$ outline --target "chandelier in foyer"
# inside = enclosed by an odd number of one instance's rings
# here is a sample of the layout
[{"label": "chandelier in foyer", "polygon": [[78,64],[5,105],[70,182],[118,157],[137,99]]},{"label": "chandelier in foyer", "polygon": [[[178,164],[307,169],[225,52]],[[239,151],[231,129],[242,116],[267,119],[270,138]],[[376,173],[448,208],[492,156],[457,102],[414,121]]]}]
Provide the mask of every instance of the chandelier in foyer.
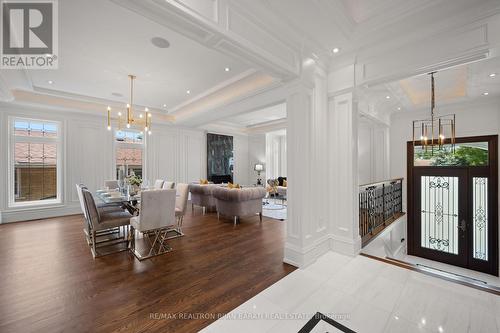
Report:
[{"label": "chandelier in foyer", "polygon": [[[134,95],[134,81],[137,77],[134,75],[128,75],[130,82],[130,102],[126,106],[126,116],[120,110],[117,114],[117,129],[122,131],[124,124],[128,128],[137,128],[146,132],[150,135],[152,134],[151,129],[151,121],[152,116],[147,106],[144,111],[144,116],[141,112],[138,118],[134,117],[133,97]],[[111,115],[112,109],[108,105],[107,110],[107,129],[110,130],[112,129],[111,122],[112,118]]]},{"label": "chandelier in foyer", "polygon": [[[437,72],[430,72],[431,80],[431,111],[430,118],[419,120],[413,120],[413,142],[414,146],[420,144],[424,149],[426,153],[430,150],[431,155],[433,155],[435,150],[441,150],[446,142],[447,143],[451,144],[451,149],[454,151],[456,139],[455,132],[456,134],[456,118],[455,114],[440,115],[436,115],[435,111],[436,107],[435,98],[435,83],[434,74]],[[417,139],[419,136],[420,140]]]}]

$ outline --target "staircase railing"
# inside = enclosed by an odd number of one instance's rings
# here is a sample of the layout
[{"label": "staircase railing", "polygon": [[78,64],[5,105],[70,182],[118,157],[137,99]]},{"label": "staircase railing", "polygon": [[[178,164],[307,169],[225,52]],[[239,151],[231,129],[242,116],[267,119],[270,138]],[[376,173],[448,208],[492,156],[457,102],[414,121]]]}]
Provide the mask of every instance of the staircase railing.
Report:
[{"label": "staircase railing", "polygon": [[398,178],[375,183],[362,185],[359,188],[359,228],[363,246],[367,244],[370,240],[398,218],[404,214],[402,211],[402,188],[403,178]]}]

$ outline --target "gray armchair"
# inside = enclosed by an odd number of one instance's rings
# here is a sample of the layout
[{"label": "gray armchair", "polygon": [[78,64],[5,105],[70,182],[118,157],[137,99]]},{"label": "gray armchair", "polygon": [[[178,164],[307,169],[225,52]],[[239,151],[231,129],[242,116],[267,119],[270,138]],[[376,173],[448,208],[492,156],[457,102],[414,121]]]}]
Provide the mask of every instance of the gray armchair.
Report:
[{"label": "gray armchair", "polygon": [[204,215],[206,210],[212,210],[216,208],[216,201],[212,194],[213,190],[219,187],[218,185],[208,184],[206,185],[192,184],[188,186],[191,193],[191,197],[192,209],[194,212],[194,205],[203,207],[203,213]]},{"label": "gray armchair", "polygon": [[241,217],[256,216],[254,215],[259,214],[260,220],[262,223],[262,200],[266,194],[266,190],[261,187],[254,187],[238,189],[230,189],[222,187],[217,187],[213,189],[213,195],[216,200],[218,219],[221,215],[234,218],[234,224],[236,224]]}]

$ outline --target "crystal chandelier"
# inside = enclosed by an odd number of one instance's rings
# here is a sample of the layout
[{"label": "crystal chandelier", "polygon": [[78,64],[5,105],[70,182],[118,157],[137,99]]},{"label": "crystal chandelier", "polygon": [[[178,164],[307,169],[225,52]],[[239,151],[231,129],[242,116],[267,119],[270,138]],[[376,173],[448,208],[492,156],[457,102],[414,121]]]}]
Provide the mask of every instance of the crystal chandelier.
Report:
[{"label": "crystal chandelier", "polygon": [[[117,112],[117,129],[119,130],[123,129],[123,124],[128,128],[140,128],[142,133],[142,129],[150,135],[152,134],[151,127],[151,120],[152,116],[147,106],[144,111],[145,115],[141,113],[139,114],[139,118],[134,118],[133,100],[134,92],[134,81],[137,77],[134,75],[128,75],[130,82],[130,102],[126,106],[126,116],[121,113],[123,112]],[[107,110],[107,128],[109,131],[112,129],[111,122],[112,118],[111,115],[112,109],[108,105]]]},{"label": "crystal chandelier", "polygon": [[[434,76],[435,72],[430,73],[431,79],[431,114],[430,118],[419,120],[413,120],[413,142],[414,146],[419,143],[424,148],[426,153],[430,150],[431,155],[433,155],[435,150],[441,150],[446,142],[450,144],[453,152],[455,148],[456,138],[455,134],[456,132],[456,118],[455,114],[449,114],[440,116],[435,114],[435,109],[436,105],[435,100],[435,81]],[[420,136],[420,140],[416,139]]]}]

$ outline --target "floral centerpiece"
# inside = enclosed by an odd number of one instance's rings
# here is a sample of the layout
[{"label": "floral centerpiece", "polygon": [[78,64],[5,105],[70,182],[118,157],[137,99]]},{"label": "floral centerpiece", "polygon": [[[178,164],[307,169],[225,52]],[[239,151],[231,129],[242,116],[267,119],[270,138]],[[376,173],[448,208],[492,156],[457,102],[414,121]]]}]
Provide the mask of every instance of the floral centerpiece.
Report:
[{"label": "floral centerpiece", "polygon": [[132,187],[134,192],[136,193],[138,192],[143,181],[141,177],[134,174],[131,175],[127,177],[126,178],[126,182]]}]

